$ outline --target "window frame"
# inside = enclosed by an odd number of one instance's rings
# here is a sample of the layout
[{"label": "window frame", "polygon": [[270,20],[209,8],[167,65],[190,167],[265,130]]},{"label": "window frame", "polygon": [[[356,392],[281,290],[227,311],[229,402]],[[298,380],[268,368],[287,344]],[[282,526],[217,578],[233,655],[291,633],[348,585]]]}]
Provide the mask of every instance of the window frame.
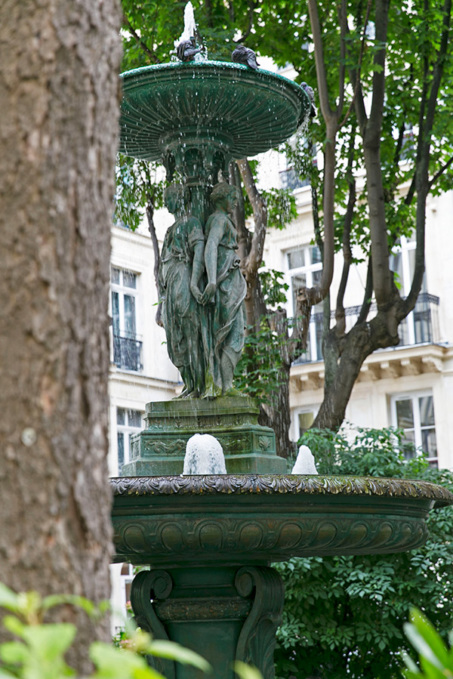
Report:
[{"label": "window frame", "polygon": [[[143,420],[145,416],[145,412],[140,410],[119,405],[115,405],[116,444],[116,455],[115,464],[118,476],[120,476],[122,467],[124,465],[131,461],[131,436],[140,433],[143,429]],[[139,414],[141,422],[140,426],[129,425],[129,412],[134,412],[135,414]],[[123,462],[120,468],[118,440],[121,433],[123,436]],[[125,411],[125,424],[120,424],[118,420],[119,410]]]},{"label": "window frame", "polygon": [[[392,424],[395,428],[399,428],[405,431],[405,429],[398,426],[397,409],[396,405],[398,401],[405,401],[410,400],[412,403],[412,411],[414,422],[413,430],[414,434],[414,443],[417,455],[422,448],[422,432],[433,428],[436,435],[436,446],[437,452],[436,456],[431,456],[426,458],[430,465],[437,465],[439,457],[437,446],[437,440],[436,411],[433,392],[430,389],[426,390],[399,392],[391,395],[390,400],[390,411]],[[422,425],[420,415],[420,398],[430,397],[432,400],[434,421],[434,425]],[[413,428],[405,428],[409,431]],[[416,402],[416,407],[413,406]]]},{"label": "window frame", "polygon": [[[316,283],[314,274],[322,272],[322,259],[314,263],[311,262],[311,256],[312,250],[319,249],[316,245],[310,244],[289,249],[284,252],[288,290],[288,314],[291,319],[295,317],[295,311],[293,284],[293,278],[301,274],[305,275],[307,288],[313,287]],[[308,362],[315,362],[323,360],[322,351],[318,351],[317,333],[319,322],[318,314],[322,312],[322,305],[316,305],[313,309],[309,326],[307,348],[307,355]],[[297,252],[303,252],[303,259],[304,263],[302,266],[291,268],[289,261],[291,254]],[[321,306],[321,310],[316,308]],[[321,325],[323,320],[321,315]]]}]

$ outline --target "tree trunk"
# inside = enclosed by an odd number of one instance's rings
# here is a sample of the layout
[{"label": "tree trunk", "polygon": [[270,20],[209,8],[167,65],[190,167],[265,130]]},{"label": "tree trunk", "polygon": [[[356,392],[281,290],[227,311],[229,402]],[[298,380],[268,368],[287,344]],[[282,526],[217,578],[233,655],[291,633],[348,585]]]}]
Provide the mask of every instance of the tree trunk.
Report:
[{"label": "tree trunk", "polygon": [[353,388],[365,359],[377,349],[395,346],[400,342],[397,334],[392,334],[392,329],[396,327],[395,317],[397,310],[396,302],[392,309],[387,312],[380,312],[369,322],[358,323],[343,338],[337,338],[335,327],[330,330],[323,344],[326,372],[323,401],[313,424],[314,428],[328,429],[337,431],[343,422],[347,405]]},{"label": "tree trunk", "polygon": [[[109,597],[109,559],[111,548],[110,507],[107,460],[108,366],[108,286],[114,166],[118,127],[119,11],[116,0],[65,2],[54,0],[3,0],[0,11],[0,134],[2,153],[0,164],[0,296],[0,376],[0,442],[2,493],[2,529],[0,535],[0,580],[15,590],[37,590],[40,594],[71,593],[82,595],[98,602]],[[70,659],[81,676],[91,667],[87,655],[89,641],[109,638],[107,621],[95,624],[79,612],[68,608],[58,612],[58,618],[75,622],[80,630]]]}]

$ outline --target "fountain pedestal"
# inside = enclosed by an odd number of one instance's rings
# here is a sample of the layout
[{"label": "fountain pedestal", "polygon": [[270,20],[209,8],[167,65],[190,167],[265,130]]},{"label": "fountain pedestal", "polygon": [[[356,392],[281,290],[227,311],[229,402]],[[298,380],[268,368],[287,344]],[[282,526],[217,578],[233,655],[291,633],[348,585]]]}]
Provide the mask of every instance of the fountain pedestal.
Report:
[{"label": "fountain pedestal", "polygon": [[[215,566],[160,569],[140,572],[134,580],[131,591],[131,602],[138,625],[150,631],[154,638],[174,640],[186,647],[195,649],[207,659],[215,670],[215,679],[233,679],[232,659],[241,660],[259,667],[265,677],[272,676],[275,633],[281,621],[284,589],[280,576],[274,569],[261,566]],[[154,660],[155,666],[167,679],[198,679],[202,673],[190,667],[178,665],[171,661]]]},{"label": "fountain pedestal", "polygon": [[284,474],[286,470],[286,460],[276,455],[275,435],[272,429],[258,424],[259,406],[253,399],[243,396],[236,397],[222,397],[211,401],[196,399],[165,401],[147,404],[145,419],[147,427],[135,437],[132,443],[131,461],[122,468],[122,476],[155,476],[163,474],[182,474],[187,441],[196,433],[210,434],[219,440],[224,452],[227,471],[232,474],[249,473]]}]

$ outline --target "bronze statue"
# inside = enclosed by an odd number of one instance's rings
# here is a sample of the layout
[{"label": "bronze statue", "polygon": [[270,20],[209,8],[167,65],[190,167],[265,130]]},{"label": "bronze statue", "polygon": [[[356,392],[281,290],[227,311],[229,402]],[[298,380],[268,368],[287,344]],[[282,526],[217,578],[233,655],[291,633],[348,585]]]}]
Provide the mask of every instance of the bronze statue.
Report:
[{"label": "bronze statue", "polygon": [[183,185],[173,184],[166,189],[165,202],[168,209],[175,217],[175,223],[167,230],[164,240],[159,271],[159,291],[162,304],[162,321],[166,332],[168,355],[180,372],[185,387],[180,397],[197,397],[204,391],[205,364],[204,343],[202,333],[202,319],[203,309],[199,303],[202,297],[199,286],[204,267],[203,259],[204,247],[204,237],[202,227],[199,220],[185,213],[185,195]]},{"label": "bronze statue", "polygon": [[237,245],[237,231],[229,215],[237,203],[239,190],[235,187],[223,182],[216,185],[211,194],[211,201],[215,209],[208,219],[205,228],[205,265],[208,282],[200,300],[207,310],[206,318],[207,326],[205,349],[207,362],[206,383],[204,398],[214,398],[220,395],[228,395],[234,393],[232,387],[234,370],[241,354],[244,342],[245,324],[245,316],[243,303],[246,293],[246,283],[239,267],[240,261],[236,253]]}]

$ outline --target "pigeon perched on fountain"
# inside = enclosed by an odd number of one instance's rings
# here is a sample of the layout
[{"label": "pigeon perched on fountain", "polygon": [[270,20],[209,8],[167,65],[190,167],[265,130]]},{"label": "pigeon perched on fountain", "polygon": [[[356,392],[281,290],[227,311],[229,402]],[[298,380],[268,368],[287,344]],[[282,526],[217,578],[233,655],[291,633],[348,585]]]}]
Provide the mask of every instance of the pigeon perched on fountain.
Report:
[{"label": "pigeon perched on fountain", "polygon": [[317,115],[317,111],[316,107],[314,103],[314,89],[305,82],[301,82],[301,86],[309,97],[311,104],[310,117],[313,118]]},{"label": "pigeon perched on fountain", "polygon": [[255,70],[258,68],[259,64],[257,63],[256,56],[255,52],[249,48],[248,48],[243,45],[238,45],[232,53],[232,58],[233,62],[243,64]]},{"label": "pigeon perched on fountain", "polygon": [[315,463],[314,457],[309,447],[305,445],[300,445],[298,454],[296,462],[292,470],[292,474],[298,474],[317,475],[318,473],[316,468]]},{"label": "pigeon perched on fountain", "polygon": [[189,40],[183,41],[177,46],[177,56],[180,60],[184,62],[188,62],[193,61],[196,55],[202,51],[202,48],[197,47],[196,42],[194,37],[192,36]]}]

